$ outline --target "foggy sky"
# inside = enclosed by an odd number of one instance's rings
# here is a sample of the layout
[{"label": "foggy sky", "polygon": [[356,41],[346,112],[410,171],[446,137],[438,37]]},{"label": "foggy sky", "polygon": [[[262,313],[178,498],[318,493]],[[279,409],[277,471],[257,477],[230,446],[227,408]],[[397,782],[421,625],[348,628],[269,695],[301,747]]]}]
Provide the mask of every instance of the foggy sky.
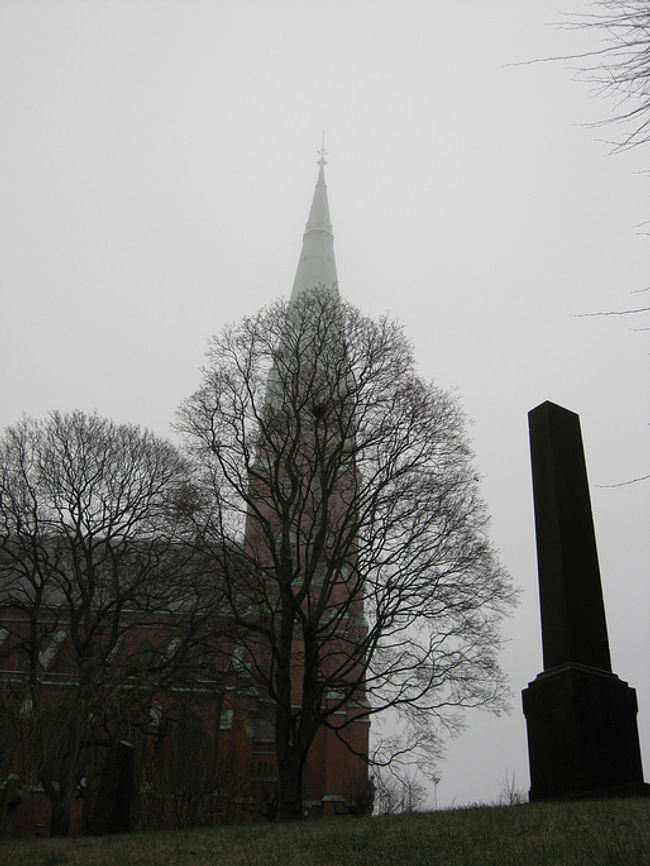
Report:
[{"label": "foggy sky", "polygon": [[177,405],[196,388],[208,338],[228,322],[291,290],[317,170],[321,131],[326,130],[328,190],[341,295],[371,315],[389,311],[405,325],[423,376],[457,392],[469,417],[478,470],[492,519],[492,539],[522,592],[522,603],[503,629],[509,642],[502,658],[514,691],[512,715],[499,719],[472,712],[466,733],[450,744],[437,793],[438,805],[495,800],[507,775],[528,788],[525,725],[518,694],[542,667],[526,412],[547,398],[581,414],[614,671],[637,689],[647,777],[650,754],[648,483],[609,487],[648,473],[648,341],[644,317],[574,317],[578,314],[647,306],[648,265],[648,194],[647,155],[638,150],[613,156],[602,139],[614,131],[588,128],[611,108],[572,73],[572,63],[510,64],[593,49],[595,36],[552,26],[589,7],[583,1],[451,0],[271,2],[248,0],[48,0],[3,0],[0,4],[0,425],[13,424],[21,414],[80,408],[149,427],[166,436]]}]

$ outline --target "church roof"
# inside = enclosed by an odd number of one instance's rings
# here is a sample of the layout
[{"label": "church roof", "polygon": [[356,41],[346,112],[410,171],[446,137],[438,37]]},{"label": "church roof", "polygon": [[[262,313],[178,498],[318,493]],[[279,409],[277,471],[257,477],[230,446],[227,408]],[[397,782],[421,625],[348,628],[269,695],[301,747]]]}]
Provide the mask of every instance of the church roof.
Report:
[{"label": "church roof", "polygon": [[296,300],[302,292],[324,288],[332,290],[338,294],[338,284],[333,245],[333,237],[324,172],[325,161],[323,148],[319,163],[319,173],[303,238],[302,249],[294,282],[291,300]]}]

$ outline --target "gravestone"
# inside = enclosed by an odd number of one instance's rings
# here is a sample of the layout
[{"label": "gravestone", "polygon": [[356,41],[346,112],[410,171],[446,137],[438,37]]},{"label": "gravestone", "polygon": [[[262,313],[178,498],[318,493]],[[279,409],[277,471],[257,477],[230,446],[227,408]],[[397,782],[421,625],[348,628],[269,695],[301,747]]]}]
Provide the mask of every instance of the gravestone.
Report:
[{"label": "gravestone", "polygon": [[131,803],[134,791],[134,746],[124,741],[119,741],[108,747],[97,795],[88,829],[91,834],[98,835],[127,832],[130,828],[130,815]]},{"label": "gravestone", "polygon": [[21,787],[19,778],[14,775],[10,775],[0,786],[0,839],[8,839],[12,836],[16,812],[22,801]]},{"label": "gravestone", "polygon": [[523,708],[527,721],[529,758],[531,781],[530,800],[650,793],[650,785],[644,785],[637,727],[637,693],[612,672],[603,599],[579,416],[548,401],[528,412],[535,514],[544,671],[522,692]]}]

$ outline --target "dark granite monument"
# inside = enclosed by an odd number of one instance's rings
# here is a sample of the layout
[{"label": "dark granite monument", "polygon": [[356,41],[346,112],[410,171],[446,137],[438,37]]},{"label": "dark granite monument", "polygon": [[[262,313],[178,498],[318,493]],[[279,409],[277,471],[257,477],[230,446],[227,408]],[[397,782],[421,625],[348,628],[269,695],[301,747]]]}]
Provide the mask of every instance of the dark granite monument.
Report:
[{"label": "dark granite monument", "polygon": [[522,692],[523,708],[527,721],[529,758],[531,781],[530,800],[650,793],[650,785],[644,785],[636,718],[637,709],[636,692],[612,672],[589,490],[578,415],[548,401],[529,412],[529,421],[541,615],[544,671]]}]

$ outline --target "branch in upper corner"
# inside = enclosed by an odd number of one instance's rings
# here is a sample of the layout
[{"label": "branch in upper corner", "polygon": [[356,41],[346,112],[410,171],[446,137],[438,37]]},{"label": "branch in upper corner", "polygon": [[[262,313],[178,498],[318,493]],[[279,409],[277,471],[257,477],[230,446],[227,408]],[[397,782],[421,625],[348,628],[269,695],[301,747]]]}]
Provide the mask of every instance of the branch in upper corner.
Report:
[{"label": "branch in upper corner", "polygon": [[619,487],[626,486],[640,482],[650,479],[650,474],[645,475],[622,482],[615,483],[611,484],[597,484],[596,487],[601,488],[615,488]]},{"label": "branch in upper corner", "polygon": [[567,16],[566,22],[558,26],[572,30],[598,30],[607,41],[601,47],[579,53],[549,57],[512,65],[527,65],[540,62],[581,61],[576,74],[594,87],[596,93],[618,98],[612,116],[586,125],[594,128],[612,124],[623,125],[623,131],[618,140],[608,142],[616,153],[650,142],[650,98],[648,93],[650,81],[650,4],[645,0],[597,0],[595,13]]},{"label": "branch in upper corner", "polygon": [[625,315],[646,312],[650,311],[650,307],[643,307],[645,308],[630,309],[618,311],[606,311],[577,314],[568,314],[572,317],[580,318],[581,317],[615,316]]}]

